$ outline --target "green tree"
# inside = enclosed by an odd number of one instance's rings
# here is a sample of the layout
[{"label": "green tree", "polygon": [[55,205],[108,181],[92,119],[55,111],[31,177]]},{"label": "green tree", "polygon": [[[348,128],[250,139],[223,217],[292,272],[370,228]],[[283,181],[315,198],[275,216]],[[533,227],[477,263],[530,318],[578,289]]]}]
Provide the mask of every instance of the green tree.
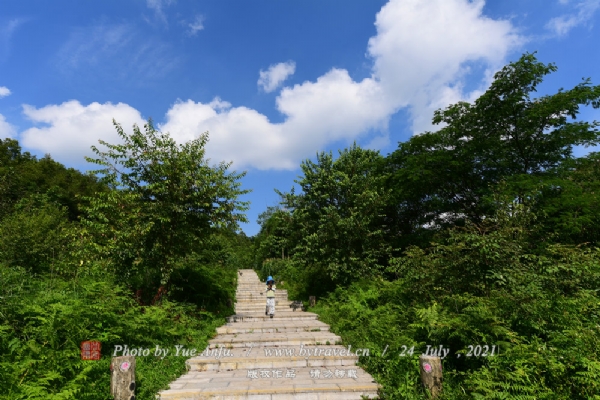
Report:
[{"label": "green tree", "polygon": [[[517,61],[511,63],[498,72],[489,89],[473,103],[461,102],[435,112],[433,122],[447,124],[436,133],[427,132],[399,145],[398,149],[386,159],[386,170],[390,177],[388,183],[393,189],[393,202],[387,210],[389,222],[400,235],[419,233],[424,226],[445,226],[466,220],[478,222],[493,212],[482,199],[492,191],[492,186],[503,180],[521,180],[523,176],[532,176],[539,179],[553,174],[555,169],[572,158],[572,150],[575,145],[591,146],[599,143],[598,122],[574,121],[582,105],[600,106],[600,86],[592,86],[588,78],[570,90],[560,89],[557,94],[531,98],[544,77],[558,68],[538,62],[533,54],[525,54]],[[519,189],[513,185],[516,191],[515,196],[521,196],[527,188]]]},{"label": "green tree", "polygon": [[149,120],[143,132],[135,124],[131,135],[126,134],[118,123],[113,122],[124,144],[112,144],[99,140],[108,150],[101,151],[93,145],[92,149],[100,158],[87,160],[104,168],[92,172],[101,174],[101,181],[110,187],[111,191],[92,199],[87,211],[89,215],[85,222],[95,234],[100,248],[107,249],[120,269],[131,276],[143,274],[146,284],[152,285],[157,278],[165,285],[168,281],[176,259],[190,254],[208,236],[218,227],[230,226],[236,228],[238,223],[247,221],[245,215],[238,212],[247,210],[249,203],[237,201],[238,196],[245,194],[249,190],[241,190],[238,180],[246,174],[226,173],[232,163],[224,163],[211,167],[205,157],[204,147],[208,140],[208,134],[204,133],[197,139],[178,145],[168,134],[157,131]]},{"label": "green tree", "polygon": [[517,189],[507,186],[506,191],[513,194],[522,192],[524,188],[529,188],[529,196],[535,200],[534,207],[539,220],[533,235],[537,243],[548,243],[581,244],[586,243],[597,246],[600,242],[600,181],[600,154],[594,152],[588,156],[566,162],[556,172],[556,176],[546,178],[543,182],[527,177],[513,184]]},{"label": "green tree", "polygon": [[291,218],[290,212],[279,207],[268,207],[267,210],[259,215],[257,223],[261,224],[261,228],[256,238],[256,262],[260,265],[267,259],[289,257],[290,252]]},{"label": "green tree", "polygon": [[382,158],[378,152],[362,149],[355,144],[351,148],[341,151],[339,158],[334,161],[331,153],[318,154],[316,163],[309,160],[304,161],[301,166],[304,176],[297,182],[303,190],[301,194],[289,193],[284,195],[286,207],[292,211],[294,238],[294,257],[302,263],[304,269],[314,274],[315,280],[326,279],[333,283],[345,284],[357,279],[377,275],[382,271],[389,249],[385,241],[381,215],[383,206],[388,202],[388,190],[383,187],[383,177],[376,174],[378,161]]}]

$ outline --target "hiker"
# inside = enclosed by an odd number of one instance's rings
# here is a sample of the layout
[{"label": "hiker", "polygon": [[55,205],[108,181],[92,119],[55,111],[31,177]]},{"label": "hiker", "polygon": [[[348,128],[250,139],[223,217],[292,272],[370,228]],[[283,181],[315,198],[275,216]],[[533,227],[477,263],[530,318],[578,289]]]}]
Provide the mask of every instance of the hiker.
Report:
[{"label": "hiker", "polygon": [[269,276],[266,281],[267,285],[266,294],[267,299],[266,306],[266,310],[265,315],[270,315],[270,318],[273,318],[275,310],[275,288],[274,281],[272,277],[273,276]]}]

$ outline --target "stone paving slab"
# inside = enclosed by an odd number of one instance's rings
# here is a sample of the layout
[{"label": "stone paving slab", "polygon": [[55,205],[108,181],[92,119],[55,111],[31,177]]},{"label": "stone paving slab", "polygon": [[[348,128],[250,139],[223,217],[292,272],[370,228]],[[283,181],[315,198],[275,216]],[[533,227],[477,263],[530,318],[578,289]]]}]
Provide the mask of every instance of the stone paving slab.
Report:
[{"label": "stone paving slab", "polygon": [[[264,313],[266,308],[266,304],[264,305],[254,305],[256,304],[248,305],[242,305],[244,304],[235,306],[235,312],[253,312],[260,313],[260,312]],[[275,307],[276,311],[285,312],[294,311],[290,305],[291,303],[287,304],[287,302],[276,301]]]},{"label": "stone paving slab", "polygon": [[189,371],[212,371],[235,370],[242,370],[266,368],[296,368],[311,367],[315,368],[327,367],[331,368],[354,367],[359,357],[355,355],[324,356],[318,357],[290,356],[266,356],[261,349],[254,349],[258,354],[255,356],[247,356],[239,355],[236,357],[224,357],[219,359],[212,357],[194,357],[186,361]]},{"label": "stone paving slab", "polygon": [[[266,301],[266,296],[262,295],[254,295],[252,296],[245,296],[241,298],[239,296],[236,300],[238,305],[256,304],[257,300],[258,301],[262,303]],[[288,302],[288,298],[287,294],[276,293],[275,297],[276,301],[279,301],[291,303],[293,302],[290,300]]]},{"label": "stone paving slab", "polygon": [[[357,367],[341,367],[333,369],[319,369],[321,375],[325,370],[335,375],[335,371],[344,371],[346,376],[326,378],[322,375],[318,378],[310,374],[316,368],[299,368],[276,370],[281,372],[282,378],[272,378],[273,372],[267,369],[247,370],[191,372],[173,382],[170,389],[161,393],[161,399],[191,399],[203,397],[190,397],[196,395],[215,396],[234,396],[277,395],[281,399],[285,399],[284,395],[291,396],[287,398],[297,399],[302,398],[297,395],[314,395],[310,397],[303,397],[315,399],[321,394],[347,394],[346,398],[340,395],[339,399],[351,399],[350,394],[357,393],[373,396],[373,392],[377,392],[378,386],[367,373]],[[288,371],[293,371],[296,377],[290,378],[284,377]],[[270,379],[260,377],[261,371],[269,373]],[[348,372],[352,370],[356,373],[356,378],[347,377]],[[249,371],[258,373],[258,378],[249,377]],[[204,397],[208,398],[220,398],[218,397]],[[242,397],[251,399],[255,397]]]},{"label": "stone paving slab", "polygon": [[[253,306],[249,307],[245,307],[241,306],[243,307],[235,307],[236,314],[237,313],[254,313],[258,314],[262,313],[264,314],[266,310],[266,306],[258,306],[260,307]],[[275,310],[275,311],[280,313],[283,312],[283,313],[288,312],[296,312],[288,305],[277,305],[276,303]]]},{"label": "stone paving slab", "polygon": [[[288,312],[283,312],[277,313],[275,317],[277,321],[300,321],[317,320],[318,316],[314,313],[297,311],[296,312],[290,311]],[[253,322],[266,321],[270,319],[270,317],[263,314],[265,313],[244,313],[242,314],[237,314],[233,316],[227,317],[227,322]]]},{"label": "stone paving slab", "polygon": [[268,320],[257,322],[245,322],[229,323],[221,327],[217,328],[217,334],[224,334],[249,333],[268,333],[291,332],[312,332],[329,331],[329,326],[321,321],[316,320],[308,322],[306,321],[282,321],[275,319],[268,319]]},{"label": "stone paving slab", "polygon": [[321,331],[319,332],[299,332],[277,333],[258,333],[230,334],[220,335],[208,342],[211,347],[221,345],[227,347],[230,345],[233,347],[252,347],[259,343],[265,346],[300,345],[317,344],[332,345],[342,341],[340,337],[328,331]]}]

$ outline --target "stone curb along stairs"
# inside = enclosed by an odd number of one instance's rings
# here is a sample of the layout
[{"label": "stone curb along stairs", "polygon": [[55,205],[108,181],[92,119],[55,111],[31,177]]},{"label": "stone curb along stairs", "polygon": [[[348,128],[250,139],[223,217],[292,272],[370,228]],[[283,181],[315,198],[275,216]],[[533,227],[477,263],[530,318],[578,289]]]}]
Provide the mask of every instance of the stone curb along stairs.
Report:
[{"label": "stone curb along stairs", "polygon": [[228,318],[228,323],[217,329],[218,335],[208,343],[210,351],[187,360],[188,372],[170,384],[170,389],[159,392],[156,397],[161,400],[198,400],[202,399],[237,400],[357,400],[364,397],[376,398],[379,386],[367,372],[355,365],[359,357],[348,352],[347,348],[336,344],[341,342],[340,337],[330,332],[328,325],[318,321],[315,313],[291,310],[286,291],[276,290],[276,310],[273,320],[265,314],[265,285],[253,270],[240,270],[238,278],[236,314]]}]

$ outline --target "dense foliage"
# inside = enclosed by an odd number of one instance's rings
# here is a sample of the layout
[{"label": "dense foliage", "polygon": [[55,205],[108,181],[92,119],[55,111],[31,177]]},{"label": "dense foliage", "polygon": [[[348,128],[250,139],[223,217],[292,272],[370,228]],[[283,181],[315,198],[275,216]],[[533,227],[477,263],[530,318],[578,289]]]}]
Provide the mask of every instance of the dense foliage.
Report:
[{"label": "dense foliage", "polygon": [[[131,348],[147,348],[154,350],[156,345],[174,351],[174,345],[203,349],[215,328],[225,322],[213,314],[197,310],[195,306],[164,301],[160,306],[140,307],[133,298],[118,282],[101,275],[79,277],[76,281],[62,277],[33,277],[20,269],[1,266],[0,271],[0,291],[3,301],[0,305],[1,324],[0,329],[0,399],[110,399],[110,360],[115,346],[127,344]],[[168,357],[161,359],[152,353],[148,357],[136,357],[137,398],[153,400],[156,392],[185,371],[184,357]],[[80,342],[84,340],[99,340],[102,344],[102,359],[98,361],[85,361],[80,359]]]},{"label": "dense foliage", "polygon": [[180,257],[186,256],[208,239],[215,227],[229,227],[235,229],[238,222],[245,222],[245,216],[237,212],[247,210],[247,203],[237,201],[237,197],[248,192],[240,189],[239,179],[245,174],[226,174],[230,164],[223,163],[212,168],[206,159],[204,146],[208,140],[208,134],[203,134],[198,138],[179,145],[167,134],[159,132],[152,126],[152,121],[147,122],[144,133],[136,125],[131,135],[126,134],[120,125],[115,122],[116,129],[124,144],[115,145],[100,141],[108,150],[104,151],[91,147],[100,158],[87,160],[105,168],[93,172],[102,174],[102,181],[112,188],[110,192],[102,193],[91,199],[84,222],[102,248],[100,253],[119,260],[117,272],[147,289],[157,282],[165,286],[169,282],[174,262]]},{"label": "dense foliage", "polygon": [[[110,399],[110,359],[117,345],[127,345],[131,348],[168,348],[171,352],[165,359],[153,356],[137,357],[136,379],[138,399],[154,399],[156,393],[184,372],[186,357],[174,356],[176,344],[201,350],[227,315],[231,314],[238,268],[252,267],[251,240],[238,232],[237,221],[244,221],[244,203],[238,202],[240,175],[227,174],[227,163],[210,168],[203,157],[207,136],[178,147],[168,135],[156,131],[149,120],[145,132],[135,127],[133,135],[127,135],[116,125],[125,145],[105,144],[110,150],[98,153],[97,163],[106,168],[101,179],[66,168],[47,156],[40,160],[21,150],[17,142],[9,139],[0,142],[0,399],[87,399],[91,400]],[[80,360],[80,342],[94,339],[102,343],[102,357],[100,361]]]},{"label": "dense foliage", "polygon": [[[319,153],[316,160],[302,163],[301,192],[282,193],[281,207],[268,210],[260,221],[262,228],[255,240],[257,269],[277,275],[294,299],[321,298],[314,310],[350,345],[371,349],[371,356],[360,360],[383,386],[381,397],[392,399],[423,399],[428,397],[420,385],[418,357],[430,345],[451,348],[450,356],[444,359],[444,399],[600,399],[600,296],[600,195],[600,155],[594,152],[583,158],[573,158],[573,146],[592,146],[600,143],[599,122],[575,121],[581,106],[600,107],[600,88],[586,80],[571,89],[540,97],[532,97],[544,76],[556,70],[555,65],[539,63],[533,54],[527,54],[499,71],[489,89],[473,103],[459,102],[435,113],[433,122],[445,124],[438,132],[426,132],[398,145],[398,149],[385,157],[355,145],[341,152],[338,159]],[[497,346],[494,357],[467,357],[469,345]],[[286,257],[277,258],[277,252],[266,249],[286,248]],[[401,357],[402,353],[414,346],[414,356]]]},{"label": "dense foliage", "polygon": [[72,168],[66,168],[61,164],[55,161],[48,155],[38,160],[36,157],[27,152],[22,152],[18,142],[13,139],[0,139],[0,218],[10,213],[19,200],[33,194],[46,194],[54,201],[67,208],[67,215],[71,221],[75,221],[81,214],[81,208],[85,203],[83,197],[105,190],[105,186],[99,183],[95,177],[83,174]]}]

